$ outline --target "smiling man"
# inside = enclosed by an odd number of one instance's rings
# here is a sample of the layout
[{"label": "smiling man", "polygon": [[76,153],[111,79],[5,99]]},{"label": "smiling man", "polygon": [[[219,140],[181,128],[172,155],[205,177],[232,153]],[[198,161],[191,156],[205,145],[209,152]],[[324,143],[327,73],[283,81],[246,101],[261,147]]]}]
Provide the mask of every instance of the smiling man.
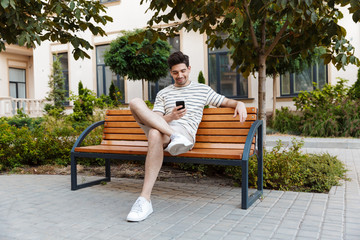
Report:
[{"label": "smiling man", "polygon": [[[217,107],[230,107],[234,108],[234,118],[239,114],[240,122],[244,122],[247,116],[247,112],[244,103],[227,98],[217,93],[207,85],[190,81],[189,76],[191,69],[188,56],[179,51],[171,54],[168,60],[171,75],[175,83],[163,89],[157,94],[153,110],[149,109],[143,100],[138,98],[131,100],[130,105],[130,109],[135,119],[144,131],[148,140],[148,150],[145,163],[145,175],[143,187],[140,196],[136,201],[127,217],[127,221],[141,221],[147,218],[153,211],[152,205],[150,199],[152,190],[163,162],[164,151],[168,151],[172,155],[178,155],[187,152],[193,147],[197,130],[202,118],[204,106],[209,105]],[[176,106],[176,101],[184,101],[185,105]]]}]

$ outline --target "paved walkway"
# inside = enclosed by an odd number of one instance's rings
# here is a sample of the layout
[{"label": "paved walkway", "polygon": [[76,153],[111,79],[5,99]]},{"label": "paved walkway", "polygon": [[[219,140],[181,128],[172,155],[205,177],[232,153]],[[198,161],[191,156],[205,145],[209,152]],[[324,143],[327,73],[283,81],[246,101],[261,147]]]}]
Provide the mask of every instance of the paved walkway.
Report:
[{"label": "paved walkway", "polygon": [[[231,239],[239,240],[244,239],[333,239],[360,240],[360,149],[318,148],[303,149],[310,152],[327,152],[338,156],[349,168],[347,175],[353,180],[344,182],[342,186],[333,187],[329,194],[306,193],[265,190],[263,200],[257,202],[247,210],[240,210],[240,188],[166,182],[156,182],[152,199],[154,212],[145,222],[131,223],[125,221],[126,216],[137,196],[142,184],[142,180],[126,179],[115,179],[106,185],[87,188],[76,191],[70,191],[70,176],[32,175],[0,175],[0,240],[55,239],[75,240],[80,239],[100,240],[109,239],[113,240],[132,239],[146,240],[179,239],[185,240],[204,239],[208,240]],[[80,177],[80,182],[91,178]]]}]

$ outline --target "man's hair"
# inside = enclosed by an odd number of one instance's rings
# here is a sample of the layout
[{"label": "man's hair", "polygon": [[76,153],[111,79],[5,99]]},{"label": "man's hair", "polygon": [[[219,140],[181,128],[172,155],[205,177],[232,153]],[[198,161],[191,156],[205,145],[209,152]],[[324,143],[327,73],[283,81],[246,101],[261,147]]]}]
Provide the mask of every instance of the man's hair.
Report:
[{"label": "man's hair", "polygon": [[172,66],[183,63],[188,67],[189,67],[189,58],[188,56],[183,54],[181,51],[178,51],[171,54],[168,59],[168,65],[171,70]]}]

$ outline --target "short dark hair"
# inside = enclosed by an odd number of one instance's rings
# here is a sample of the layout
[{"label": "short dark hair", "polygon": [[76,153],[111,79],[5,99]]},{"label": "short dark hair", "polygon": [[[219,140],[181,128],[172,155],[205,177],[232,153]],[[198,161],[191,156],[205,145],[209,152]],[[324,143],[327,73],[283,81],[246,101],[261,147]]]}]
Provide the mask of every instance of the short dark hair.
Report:
[{"label": "short dark hair", "polygon": [[182,51],[178,51],[171,54],[168,59],[168,65],[171,70],[172,66],[183,63],[186,64],[187,67],[189,67],[189,57],[181,52]]}]

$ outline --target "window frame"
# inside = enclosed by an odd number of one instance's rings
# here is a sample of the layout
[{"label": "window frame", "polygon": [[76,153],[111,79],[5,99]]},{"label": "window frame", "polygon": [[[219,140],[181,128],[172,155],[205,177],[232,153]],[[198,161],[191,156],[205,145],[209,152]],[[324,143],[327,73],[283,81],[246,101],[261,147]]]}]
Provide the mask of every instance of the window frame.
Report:
[{"label": "window frame", "polygon": [[[27,86],[26,81],[27,83],[26,78],[26,69],[22,68],[13,67],[9,67],[8,69],[9,73],[9,92],[10,90],[10,84],[15,84],[16,96],[15,98],[19,98],[19,86],[18,88],[19,84],[20,84],[24,85],[25,93],[25,98],[27,98]],[[10,69],[13,69],[20,70],[24,71],[25,77],[24,82],[21,82],[11,81],[10,76]],[[10,97],[10,94],[9,95]]]},{"label": "window frame", "polygon": [[[107,95],[106,93],[110,86],[106,86],[106,67],[109,67],[104,63],[98,63],[98,53],[97,48],[106,46],[110,47],[110,44],[103,44],[99,45],[96,45],[95,48],[95,52],[96,58],[95,56],[96,66],[96,87],[97,87],[96,91],[97,97],[100,97],[102,94]],[[122,98],[120,101],[121,103],[125,103],[125,79],[120,76],[121,75],[116,74],[116,78],[118,85],[115,84],[116,87],[120,90],[122,94]],[[98,69],[100,66],[102,69],[102,83],[103,87],[102,88],[103,90],[101,94],[99,90],[100,88],[99,82],[100,84],[99,77],[99,76]],[[120,83],[121,79],[124,81],[124,89],[121,89]]]},{"label": "window frame", "polygon": [[241,73],[238,72],[238,67],[234,70],[236,74],[236,95],[224,95],[221,90],[221,76],[220,55],[227,55],[231,52],[227,49],[217,49],[211,50],[211,48],[208,48],[208,77],[209,75],[208,85],[211,86],[211,80],[210,82],[211,75],[210,71],[211,71],[210,67],[211,67],[209,63],[211,55],[215,55],[216,68],[215,73],[216,71],[216,89],[214,89],[217,93],[221,94],[228,98],[235,99],[245,99],[249,98],[249,79],[243,77],[243,79],[247,81],[246,88],[246,93],[245,95],[241,95]]},{"label": "window frame", "polygon": [[[291,73],[289,74],[290,88],[290,93],[288,94],[283,94],[283,74],[280,75],[280,97],[297,97],[299,93],[303,91],[303,90],[298,91],[300,92],[295,92],[295,82],[294,78],[296,73]],[[314,90],[319,87],[319,81],[318,77],[319,73],[318,69],[319,64],[323,64],[324,63],[315,63],[310,67],[308,68],[303,70],[303,72],[309,70],[307,69],[311,68],[312,79],[312,84],[316,83],[316,86],[314,86],[313,85],[312,90]],[[329,66],[324,64],[325,69],[325,83],[323,84],[327,84],[329,79],[328,67]],[[322,85],[321,88],[323,87]]]}]

